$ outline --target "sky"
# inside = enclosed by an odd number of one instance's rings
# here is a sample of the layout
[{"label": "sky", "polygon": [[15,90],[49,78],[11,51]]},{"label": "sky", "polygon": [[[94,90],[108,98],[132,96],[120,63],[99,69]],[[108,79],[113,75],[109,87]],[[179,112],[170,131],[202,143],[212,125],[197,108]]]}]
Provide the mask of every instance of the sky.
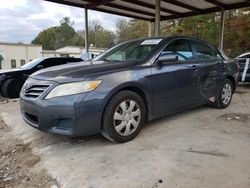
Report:
[{"label": "sky", "polygon": [[[70,17],[74,23],[73,27],[74,27],[76,31],[84,29],[84,9],[69,6],[65,5],[60,5],[55,3],[49,2],[42,0],[0,0],[0,42],[10,42],[14,43],[18,42],[29,43],[37,36],[39,32],[46,28],[59,25],[60,20],[64,17]],[[100,22],[105,28],[115,31],[115,24],[116,20],[122,17],[104,13],[89,10],[88,14],[89,18],[89,22],[96,21]]]}]

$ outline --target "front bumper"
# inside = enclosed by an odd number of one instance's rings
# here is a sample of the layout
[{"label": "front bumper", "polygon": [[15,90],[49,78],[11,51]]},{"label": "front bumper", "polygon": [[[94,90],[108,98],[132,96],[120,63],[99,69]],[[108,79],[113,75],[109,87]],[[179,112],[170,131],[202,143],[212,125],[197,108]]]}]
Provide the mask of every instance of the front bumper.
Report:
[{"label": "front bumper", "polygon": [[92,135],[100,133],[101,129],[101,122],[103,103],[105,96],[105,94],[98,93],[94,91],[87,93],[69,96],[65,96],[47,100],[43,99],[50,90],[50,89],[37,98],[36,99],[30,98],[24,95],[23,88],[20,95],[20,103],[22,116],[25,122],[33,127],[42,131],[59,134],[65,135],[76,136],[85,136]]}]

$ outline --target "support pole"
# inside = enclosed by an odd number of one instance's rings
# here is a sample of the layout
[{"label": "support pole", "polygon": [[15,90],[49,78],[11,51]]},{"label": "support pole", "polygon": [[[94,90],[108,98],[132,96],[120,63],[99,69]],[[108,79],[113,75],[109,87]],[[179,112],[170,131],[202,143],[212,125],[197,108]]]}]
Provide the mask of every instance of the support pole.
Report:
[{"label": "support pole", "polygon": [[160,8],[161,0],[156,0],[155,3],[156,1],[155,8],[155,27],[154,32],[155,30],[155,36],[159,36],[160,34]]},{"label": "support pole", "polygon": [[85,51],[88,52],[89,52],[89,47],[88,32],[88,10],[86,6],[85,8]]},{"label": "support pole", "polygon": [[220,29],[220,34],[219,49],[222,50],[223,50],[224,35],[224,31],[225,19],[225,11],[223,8],[221,11]]},{"label": "support pole", "polygon": [[151,21],[148,21],[148,37],[152,37],[152,25]]}]

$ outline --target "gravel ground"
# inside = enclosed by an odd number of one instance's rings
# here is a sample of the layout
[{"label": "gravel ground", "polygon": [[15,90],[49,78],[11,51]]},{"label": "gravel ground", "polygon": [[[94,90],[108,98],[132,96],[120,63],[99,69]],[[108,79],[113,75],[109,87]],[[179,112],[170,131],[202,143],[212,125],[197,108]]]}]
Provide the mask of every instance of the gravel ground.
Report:
[{"label": "gravel ground", "polygon": [[26,144],[20,139],[13,136],[11,137],[11,129],[2,121],[0,121],[0,146],[1,144],[0,153],[0,188],[11,187],[25,188],[28,187],[40,187],[42,188],[54,186],[58,186],[56,180],[52,178],[48,175],[46,170],[41,168],[37,169],[33,167],[40,161],[40,156],[33,154],[31,145],[26,143]]},{"label": "gravel ground", "polygon": [[[154,188],[159,187],[198,188],[202,187],[215,188],[250,188],[250,152],[249,148],[250,140],[250,85],[245,85],[238,88],[229,107],[223,110],[214,109],[209,106],[204,106],[156,120],[145,125],[138,137],[129,143],[119,144],[112,143],[99,136],[87,138],[72,138],[40,132],[24,123],[21,118],[18,101],[11,101],[0,103],[0,116],[9,129],[0,128],[1,159],[0,164],[4,161],[1,156],[7,152],[20,149],[18,143],[24,143],[21,156],[27,153],[20,163],[29,165],[26,178],[33,179],[33,170],[37,173],[38,181],[34,183],[49,182],[46,186],[56,185],[64,188],[77,187],[117,187],[145,187]],[[25,179],[19,181],[13,180],[15,186],[20,182],[26,183]],[[4,168],[1,176],[7,172]],[[27,183],[27,187],[35,185]],[[19,172],[13,174],[18,177]]]}]

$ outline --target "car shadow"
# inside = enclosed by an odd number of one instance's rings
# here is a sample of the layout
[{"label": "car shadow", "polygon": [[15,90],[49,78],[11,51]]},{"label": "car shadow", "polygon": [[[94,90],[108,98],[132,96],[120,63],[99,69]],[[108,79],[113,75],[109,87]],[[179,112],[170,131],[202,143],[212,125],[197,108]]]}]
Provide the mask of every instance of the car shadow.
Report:
[{"label": "car shadow", "polygon": [[[110,141],[105,138],[100,134],[91,136],[85,136],[71,137],[53,134],[47,133],[47,135],[45,136],[48,138],[54,140],[55,143],[62,142],[73,145],[73,146],[82,145],[86,144],[86,143],[97,146],[100,145],[108,145],[121,144],[119,143],[114,143]],[[145,123],[146,124],[142,127],[142,131],[147,131],[150,127],[155,126],[162,126],[163,123],[167,123],[169,120],[178,119],[178,118],[186,116],[195,112],[195,113],[203,111],[209,109],[207,108],[212,108],[211,105],[204,105],[202,106],[196,107],[191,109],[161,117]],[[45,134],[46,134],[46,133],[42,133]]]},{"label": "car shadow", "polygon": [[195,112],[200,112],[206,110],[210,108],[214,108],[211,106],[213,105],[207,104],[204,105],[192,108],[178,112],[164,116],[157,118],[148,122],[144,125],[143,129],[147,129],[147,127],[149,127],[157,125],[161,125],[161,124],[170,120],[172,120],[177,119],[181,117],[186,116]]},{"label": "car shadow", "polygon": [[239,87],[247,88],[250,89],[250,82],[240,82],[239,85]]}]

